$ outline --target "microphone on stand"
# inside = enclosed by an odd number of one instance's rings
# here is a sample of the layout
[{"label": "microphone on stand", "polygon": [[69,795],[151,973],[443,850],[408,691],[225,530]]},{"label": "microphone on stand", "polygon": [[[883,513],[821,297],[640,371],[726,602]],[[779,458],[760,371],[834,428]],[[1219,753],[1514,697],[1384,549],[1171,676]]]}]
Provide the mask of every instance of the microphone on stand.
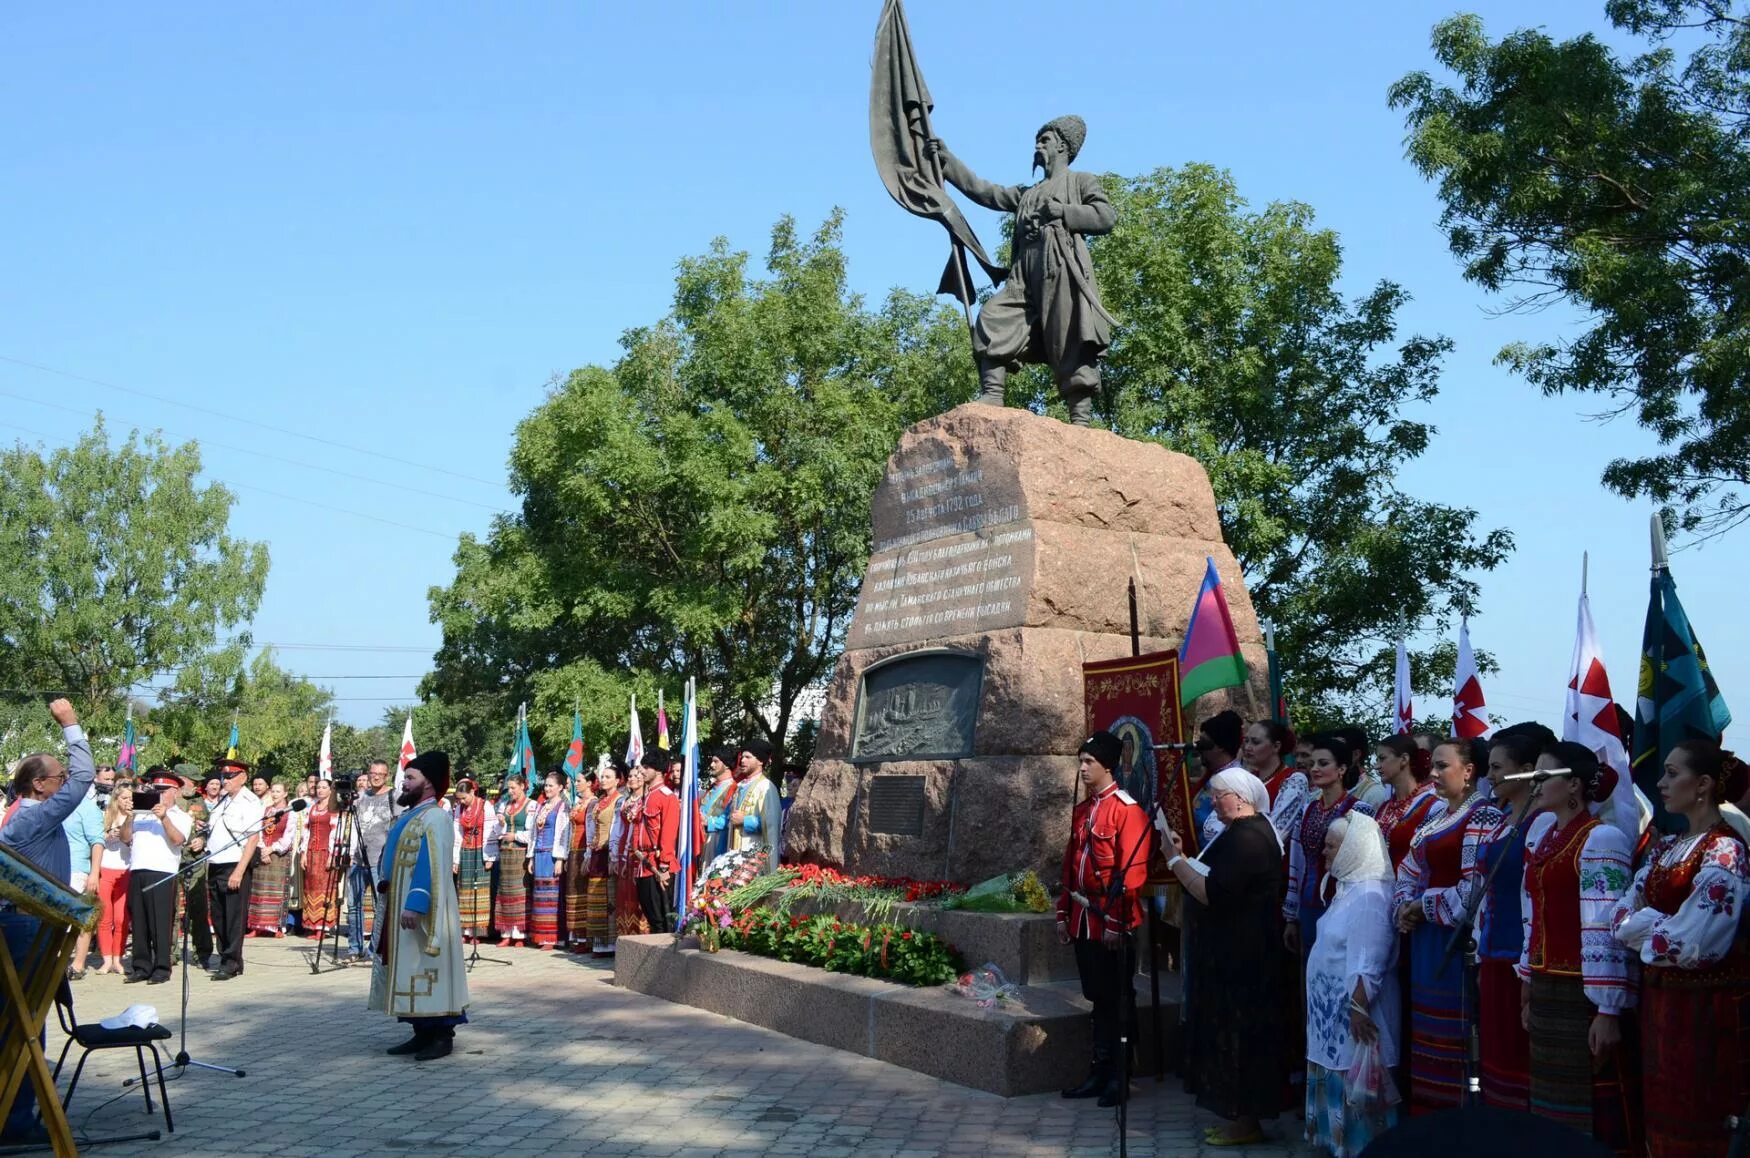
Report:
[{"label": "microphone on stand", "polygon": [[270,822],[276,821],[289,813],[303,811],[309,807],[309,802],[301,798],[292,800],[287,808],[276,810],[266,814],[266,820]]}]

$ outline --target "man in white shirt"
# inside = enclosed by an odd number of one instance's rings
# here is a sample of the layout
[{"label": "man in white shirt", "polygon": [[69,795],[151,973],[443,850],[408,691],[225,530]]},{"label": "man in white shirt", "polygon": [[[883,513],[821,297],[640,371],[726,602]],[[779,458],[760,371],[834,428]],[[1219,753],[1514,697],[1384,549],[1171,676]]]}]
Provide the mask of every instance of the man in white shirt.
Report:
[{"label": "man in white shirt", "polygon": [[220,963],[211,976],[215,980],[228,980],[243,972],[242,950],[250,879],[265,814],[261,800],[246,789],[251,768],[240,760],[220,760],[217,770],[223,782],[222,794],[211,812],[208,845],[212,853],[208,866],[209,910]]},{"label": "man in white shirt", "polygon": [[181,849],[192,828],[192,817],[178,805],[180,782],[168,768],[156,767],[147,772],[146,785],[134,792],[134,808],[124,822],[120,840],[130,848],[128,903],[133,942],[130,966],[124,983],[162,984],[170,979],[174,940],[174,907],[176,883],[169,880],[181,865]]}]

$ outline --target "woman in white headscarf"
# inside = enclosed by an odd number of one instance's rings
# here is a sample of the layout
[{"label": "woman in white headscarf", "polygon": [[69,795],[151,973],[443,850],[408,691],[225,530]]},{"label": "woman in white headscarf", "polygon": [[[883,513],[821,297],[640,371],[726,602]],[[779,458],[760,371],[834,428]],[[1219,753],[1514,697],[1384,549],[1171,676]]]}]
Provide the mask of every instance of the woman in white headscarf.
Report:
[{"label": "woman in white headscarf", "polygon": [[1397,943],[1392,910],[1392,870],[1384,838],[1373,818],[1356,810],[1332,822],[1325,838],[1325,861],[1330,867],[1319,891],[1331,899],[1318,921],[1317,936],[1306,965],[1307,1069],[1305,1121],[1307,1139],[1340,1158],[1357,1155],[1397,1120],[1396,1108],[1378,1100],[1357,1100],[1349,1087],[1349,1074],[1360,1051],[1378,1042],[1381,1067],[1387,1071],[1398,1061],[1399,990],[1395,962]]}]

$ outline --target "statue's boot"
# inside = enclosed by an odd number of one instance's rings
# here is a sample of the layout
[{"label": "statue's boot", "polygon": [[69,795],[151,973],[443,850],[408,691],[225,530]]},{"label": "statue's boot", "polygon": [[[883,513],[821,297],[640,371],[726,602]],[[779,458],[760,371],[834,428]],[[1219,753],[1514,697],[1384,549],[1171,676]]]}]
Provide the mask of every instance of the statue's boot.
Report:
[{"label": "statue's boot", "polygon": [[1006,392],[1006,370],[999,366],[981,367],[980,376],[981,391],[976,400],[980,403],[1004,407]]},{"label": "statue's boot", "polygon": [[1084,395],[1069,402],[1070,423],[1075,426],[1085,427],[1090,424],[1093,411],[1093,396]]}]

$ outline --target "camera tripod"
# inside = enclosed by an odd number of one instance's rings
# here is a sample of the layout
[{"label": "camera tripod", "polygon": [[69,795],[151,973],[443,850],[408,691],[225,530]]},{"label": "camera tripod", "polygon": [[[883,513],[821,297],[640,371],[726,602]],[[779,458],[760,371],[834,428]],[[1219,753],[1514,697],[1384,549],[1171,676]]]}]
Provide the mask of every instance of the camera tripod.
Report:
[{"label": "camera tripod", "polygon": [[[356,800],[337,810],[329,851],[330,879],[328,883],[325,912],[332,915],[331,924],[320,933],[310,961],[311,974],[316,975],[324,971],[321,958],[330,933],[334,936],[329,946],[330,960],[326,969],[333,971],[344,967],[339,959],[341,932],[341,895],[343,883],[350,878],[352,863],[352,846],[356,833]],[[365,885],[356,901],[362,906],[366,894],[372,887],[370,865],[365,857]],[[363,913],[358,916],[361,934],[363,930]],[[367,948],[363,954],[369,959]]]}]

